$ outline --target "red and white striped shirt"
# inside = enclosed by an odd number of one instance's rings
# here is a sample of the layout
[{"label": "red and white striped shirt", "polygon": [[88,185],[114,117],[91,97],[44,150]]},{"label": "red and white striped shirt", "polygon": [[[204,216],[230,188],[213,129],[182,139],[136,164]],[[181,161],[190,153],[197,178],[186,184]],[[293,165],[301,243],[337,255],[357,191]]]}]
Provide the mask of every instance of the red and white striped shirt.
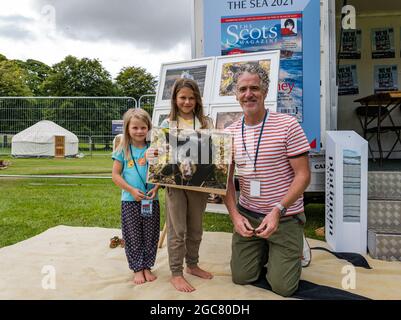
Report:
[{"label": "red and white striped shirt", "polygon": [[[268,214],[274,207],[274,205],[281,201],[287,192],[294,178],[294,172],[289,161],[289,157],[293,157],[305,153],[311,149],[303,130],[295,118],[289,115],[275,112],[269,112],[264,127],[260,143],[256,166],[254,172],[254,161],[260,132],[263,122],[255,126],[244,126],[244,141],[242,138],[242,119],[234,123],[226,129],[226,132],[230,132],[233,136],[234,157],[236,173],[239,177],[240,189],[239,203],[243,207],[256,212],[264,214]],[[293,215],[304,211],[303,202],[303,195],[287,210],[286,215]],[[250,194],[250,182],[253,180],[260,181],[260,197],[252,197]],[[243,141],[245,142],[246,150],[245,150]]]}]

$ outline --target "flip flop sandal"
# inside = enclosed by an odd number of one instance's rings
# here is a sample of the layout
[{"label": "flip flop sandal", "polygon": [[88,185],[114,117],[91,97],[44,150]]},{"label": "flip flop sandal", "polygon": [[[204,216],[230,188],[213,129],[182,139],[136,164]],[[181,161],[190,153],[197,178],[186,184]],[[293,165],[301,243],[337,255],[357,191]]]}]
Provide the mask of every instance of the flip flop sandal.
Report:
[{"label": "flip flop sandal", "polygon": [[121,249],[122,248],[126,247],[125,246],[125,240],[123,239],[119,239]]},{"label": "flip flop sandal", "polygon": [[110,243],[109,247],[112,248],[116,248],[120,243],[120,239],[116,236],[110,239]]}]

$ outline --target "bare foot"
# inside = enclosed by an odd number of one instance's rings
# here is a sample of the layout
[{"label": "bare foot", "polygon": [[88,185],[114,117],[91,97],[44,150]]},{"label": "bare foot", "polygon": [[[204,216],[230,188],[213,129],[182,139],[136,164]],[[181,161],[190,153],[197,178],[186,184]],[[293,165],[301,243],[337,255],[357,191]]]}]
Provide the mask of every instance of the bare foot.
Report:
[{"label": "bare foot", "polygon": [[144,269],[144,276],[146,280],[146,281],[150,281],[151,282],[157,279],[157,275],[156,277],[151,271],[152,270],[147,269]]},{"label": "bare foot", "polygon": [[143,270],[142,270],[138,272],[134,272],[134,280],[133,280],[136,285],[137,283],[137,285],[145,283],[146,281]]},{"label": "bare foot", "polygon": [[195,291],[195,288],[190,285],[183,276],[172,276],[171,280],[170,280],[173,285],[178,291],[185,292],[191,292]]},{"label": "bare foot", "polygon": [[210,273],[202,269],[197,266],[195,267],[190,268],[188,267],[186,268],[186,272],[192,275],[197,276],[204,279],[212,279],[213,277],[214,276]]}]

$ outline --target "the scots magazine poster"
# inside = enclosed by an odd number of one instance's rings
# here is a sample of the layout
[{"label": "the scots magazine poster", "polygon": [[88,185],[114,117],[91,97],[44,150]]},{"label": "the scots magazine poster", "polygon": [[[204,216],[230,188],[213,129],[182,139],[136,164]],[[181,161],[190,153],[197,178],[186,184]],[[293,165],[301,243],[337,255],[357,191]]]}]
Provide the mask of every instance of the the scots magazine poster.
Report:
[{"label": "the scots magazine poster", "polygon": [[294,14],[238,16],[221,18],[221,55],[256,52],[277,49],[281,50],[278,96],[277,111],[290,114],[296,116],[299,122],[303,122],[303,58],[302,35],[302,13]]}]

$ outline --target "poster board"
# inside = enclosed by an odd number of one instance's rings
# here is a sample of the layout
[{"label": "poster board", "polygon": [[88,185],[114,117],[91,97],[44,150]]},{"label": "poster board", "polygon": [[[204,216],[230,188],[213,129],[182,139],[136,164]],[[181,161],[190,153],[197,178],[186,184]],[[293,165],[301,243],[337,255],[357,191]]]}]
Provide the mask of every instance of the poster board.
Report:
[{"label": "poster board", "polygon": [[168,117],[170,113],[170,108],[165,107],[161,108],[154,107],[156,108],[153,109],[152,122],[152,126],[155,127],[160,127],[160,126],[164,119],[168,118]]},{"label": "poster board", "polygon": [[159,76],[160,81],[157,90],[155,105],[159,106],[170,107],[170,101],[172,93],[172,89],[175,81],[180,78],[187,78],[195,80],[199,87],[201,93],[204,106],[208,104],[210,99],[210,93],[211,79],[213,74],[214,62],[214,58],[204,58],[202,59],[196,59],[178,62],[164,63],[161,66],[161,70]]},{"label": "poster board", "polygon": [[[235,1],[197,0],[201,5],[202,10],[197,10],[194,23],[196,34],[194,41],[197,56],[214,56],[221,55],[227,44],[225,40],[228,36],[231,53],[242,55],[252,50],[260,52],[271,49],[276,49],[275,45],[281,43],[280,49],[286,51],[283,55],[280,62],[280,73],[277,111],[290,113],[296,115],[314,151],[319,151],[321,146],[321,135],[322,129],[325,125],[324,119],[321,115],[320,33],[321,13],[321,1],[317,0],[279,1],[274,0],[258,1],[251,0]],[[296,28],[297,37],[281,32],[281,26],[285,26],[288,15],[297,15]],[[290,79],[284,70],[290,70]],[[302,108],[298,107],[300,99],[302,99]],[[278,23],[273,23],[274,19]],[[275,37],[276,33],[280,37]],[[286,36],[284,40],[282,34]]]},{"label": "poster board", "polygon": [[395,58],[394,28],[375,28],[371,30],[372,54],[372,59],[382,59]]},{"label": "poster board", "polygon": [[154,128],[151,133],[151,141],[150,148],[158,149],[158,155],[152,159],[149,159],[149,167],[147,181],[149,183],[175,188],[225,195],[227,190],[228,177],[232,155],[232,136],[220,130],[212,129],[201,130],[173,129],[164,128],[162,129]]},{"label": "poster board", "polygon": [[397,65],[374,65],[374,93],[389,91],[398,91],[398,69]]},{"label": "poster board", "polygon": [[243,113],[242,109],[237,103],[232,105],[212,105],[210,108],[210,115],[213,120],[216,129],[223,130],[238,120],[242,119]]},{"label": "poster board", "polygon": [[355,30],[343,30],[342,34],[341,45],[339,56],[340,59],[361,59],[361,51],[362,35],[362,31],[361,29],[357,29]]},{"label": "poster board", "polygon": [[240,65],[249,64],[257,64],[259,65],[268,72],[270,81],[269,86],[268,93],[265,100],[265,104],[271,111],[276,111],[277,103],[278,79],[280,59],[280,50],[264,51],[266,52],[244,54],[240,55],[220,56],[216,57],[216,63],[213,83],[214,83],[212,96],[211,100],[212,104],[234,104],[238,103],[235,94],[235,88],[233,82],[233,76]]},{"label": "poster board", "polygon": [[343,65],[339,66],[338,71],[339,86],[338,90],[338,94],[339,96],[346,95],[355,95],[359,94],[358,78],[357,73],[357,65],[353,64],[355,65]]}]

